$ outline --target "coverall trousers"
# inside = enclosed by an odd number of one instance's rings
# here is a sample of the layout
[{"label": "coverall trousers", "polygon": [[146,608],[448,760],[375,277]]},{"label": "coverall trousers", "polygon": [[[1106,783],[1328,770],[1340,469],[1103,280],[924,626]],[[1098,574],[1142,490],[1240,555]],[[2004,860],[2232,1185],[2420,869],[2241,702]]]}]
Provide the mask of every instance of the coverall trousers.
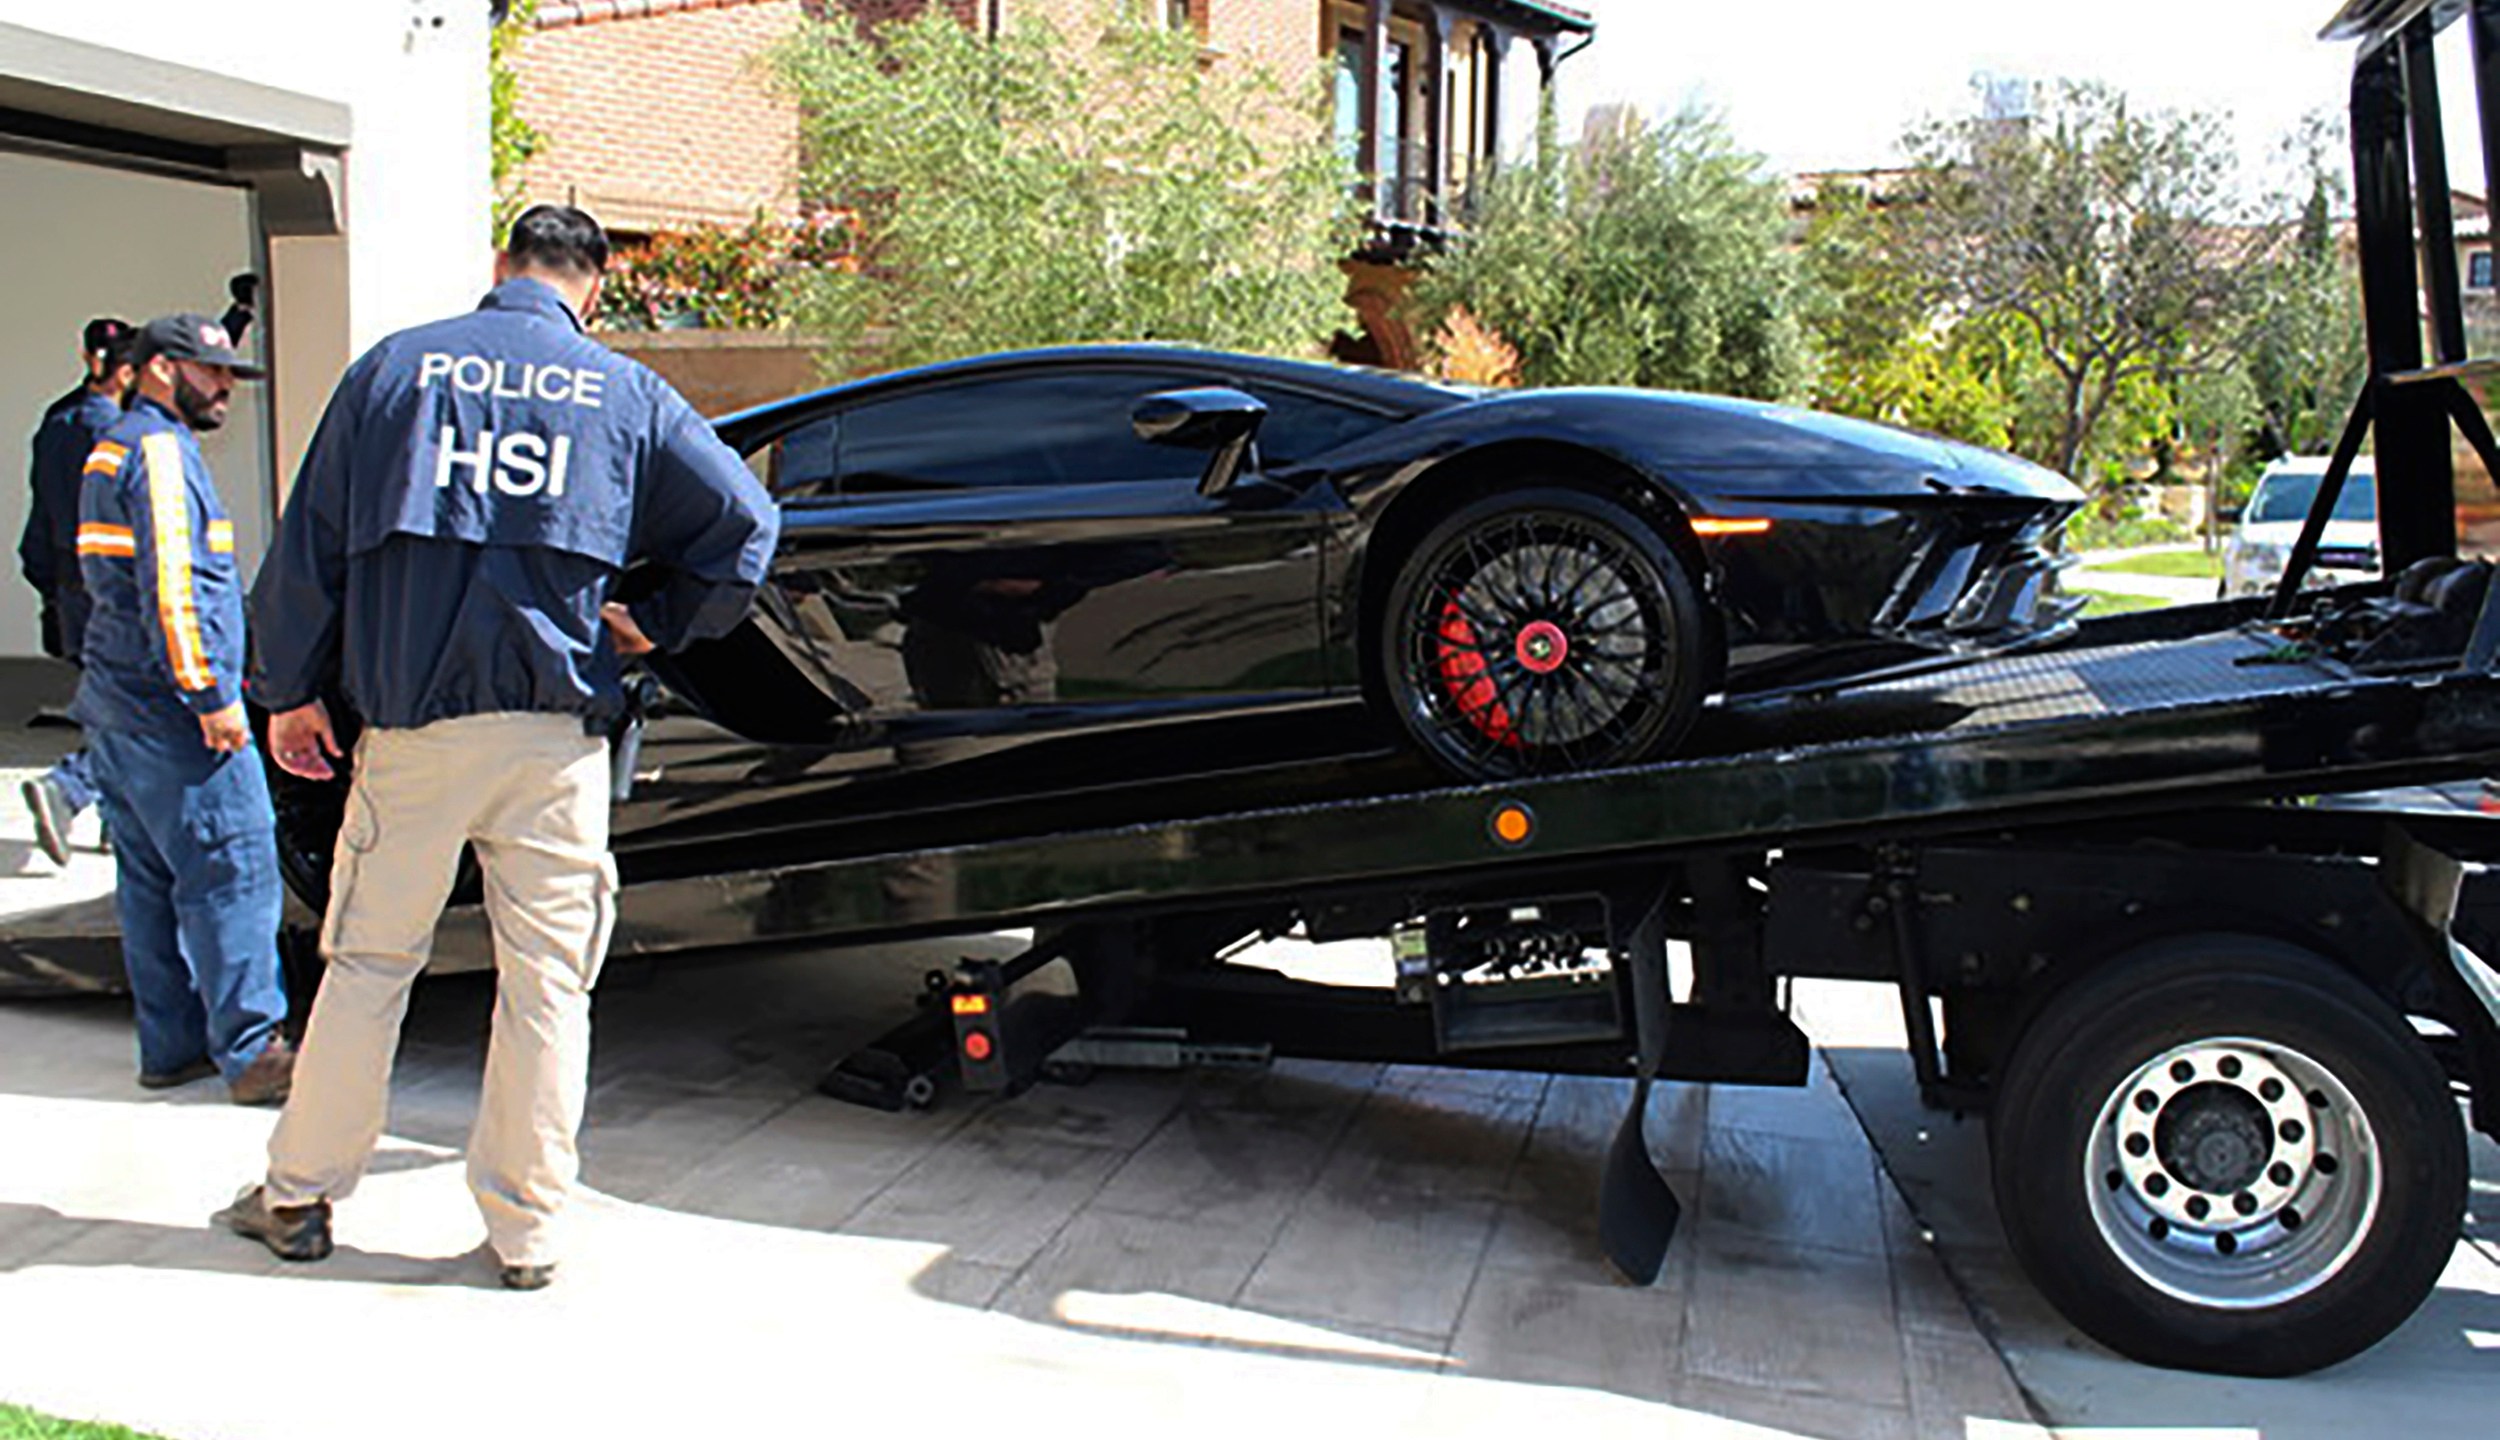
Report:
[{"label": "coverall trousers", "polygon": [[257,748],[224,755],[207,749],[195,724],[176,731],[96,728],[88,738],[117,865],[116,900],[125,966],[132,986],[141,1072],[170,1076],[207,1057],[230,1082],[258,1056],[288,1012],[277,943],[282,898],[270,798]]},{"label": "coverall trousers", "polygon": [[465,840],[478,854],[495,945],[498,989],[479,1111],[468,1145],[467,1176],[496,1254],[507,1265],[549,1264],[558,1259],[555,1227],[578,1175],[577,1137],[586,1093],[590,1038],[590,994],[611,936],[616,881],[608,850],[611,777],[606,740],[584,734],[578,716],[490,713],[439,721],[415,729],[369,729],[359,742],[321,941],[327,965],[294,1070],[292,1095],[269,1144],[268,1202],[283,1207],[346,1198],[360,1181],[385,1122],[390,1074],[412,982],[425,965]]}]

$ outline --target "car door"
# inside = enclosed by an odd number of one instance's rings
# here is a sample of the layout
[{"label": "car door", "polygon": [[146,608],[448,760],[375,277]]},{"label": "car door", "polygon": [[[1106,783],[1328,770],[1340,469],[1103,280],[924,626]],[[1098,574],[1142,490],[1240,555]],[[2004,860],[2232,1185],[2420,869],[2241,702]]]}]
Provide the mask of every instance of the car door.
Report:
[{"label": "car door", "polygon": [[1138,367],[1066,367],[955,377],[863,400],[826,419],[837,429],[838,478],[830,497],[785,500],[783,556],[769,601],[810,663],[852,692],[849,702],[880,721],[961,731],[1075,725],[1191,709],[1278,702],[1319,693],[1325,678],[1318,610],[1321,552],[1316,498],[1249,484],[1212,498],[1198,493],[1204,453],[1139,441],[1130,427],[1135,404],[1150,393],[1206,381]]}]

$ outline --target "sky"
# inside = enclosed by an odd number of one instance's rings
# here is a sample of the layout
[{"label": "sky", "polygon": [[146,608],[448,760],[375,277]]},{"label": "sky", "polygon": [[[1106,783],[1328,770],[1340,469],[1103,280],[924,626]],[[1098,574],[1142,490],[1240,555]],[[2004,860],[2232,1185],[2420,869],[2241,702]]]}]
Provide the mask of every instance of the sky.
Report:
[{"label": "sky", "polygon": [[[2355,47],[2316,38],[2342,0],[2090,0],[2062,5],[2030,0],[1764,0],[1738,5],[1681,0],[1571,0],[1598,19],[1597,42],[1562,66],[1559,98],[1565,136],[1575,136],[1590,104],[1627,101],[1656,114],[1697,101],[1722,113],[1740,145],[1763,155],[1776,172],[1870,168],[1898,161],[1900,134],[1921,116],[1969,113],[1974,75],[2108,80],[2148,104],[2226,115],[2246,166],[2272,165],[2277,143],[2311,110],[2343,112]],[[2462,187],[2481,190],[2479,150],[2473,143],[2463,25],[2454,25],[2441,42],[2452,173]]]}]

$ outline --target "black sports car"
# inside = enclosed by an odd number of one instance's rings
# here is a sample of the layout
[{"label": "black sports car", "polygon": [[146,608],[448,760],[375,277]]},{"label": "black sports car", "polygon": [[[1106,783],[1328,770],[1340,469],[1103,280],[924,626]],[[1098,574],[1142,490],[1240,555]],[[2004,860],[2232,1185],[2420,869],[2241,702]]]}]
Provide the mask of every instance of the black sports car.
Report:
[{"label": "black sports car", "polygon": [[[687,841],[711,847],[877,816],[881,826],[953,809],[1203,776],[1304,753],[1318,758],[1410,746],[1447,774],[1474,779],[1631,763],[1668,752],[1712,693],[1792,685],[1926,654],[1999,648],[2053,633],[2075,604],[2053,595],[2051,540],[2081,497],[2064,479],[2011,457],[1876,425],[1754,402],[1630,390],[1481,391],[1385,373],[1181,348],[1114,345],[1012,353],[875,377],[724,418],[718,428],[781,499],[785,535],[773,582],[749,621],[728,638],[655,660],[631,793],[615,824],[628,872]],[[298,888],[317,891],[329,844],[322,796],[283,783]]]}]

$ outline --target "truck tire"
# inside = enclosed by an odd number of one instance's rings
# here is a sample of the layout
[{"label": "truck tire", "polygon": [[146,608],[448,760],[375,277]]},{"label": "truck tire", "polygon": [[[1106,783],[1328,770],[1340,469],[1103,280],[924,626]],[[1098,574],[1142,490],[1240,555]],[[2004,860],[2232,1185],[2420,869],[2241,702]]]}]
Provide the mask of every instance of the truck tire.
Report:
[{"label": "truck tire", "polygon": [[2218,933],[2169,938],[2130,951],[2050,1000],[2016,1044],[1990,1113],[1992,1185],[2008,1243],[2037,1287],[2076,1327],[2123,1355],[2164,1367],[2258,1376],[2304,1374],[2366,1350],[2408,1318],[2435,1284],[2459,1237],[2468,1180],[2462,1122],[2443,1073],[2401,1015],[2357,980],[2317,954],[2273,939]]}]

